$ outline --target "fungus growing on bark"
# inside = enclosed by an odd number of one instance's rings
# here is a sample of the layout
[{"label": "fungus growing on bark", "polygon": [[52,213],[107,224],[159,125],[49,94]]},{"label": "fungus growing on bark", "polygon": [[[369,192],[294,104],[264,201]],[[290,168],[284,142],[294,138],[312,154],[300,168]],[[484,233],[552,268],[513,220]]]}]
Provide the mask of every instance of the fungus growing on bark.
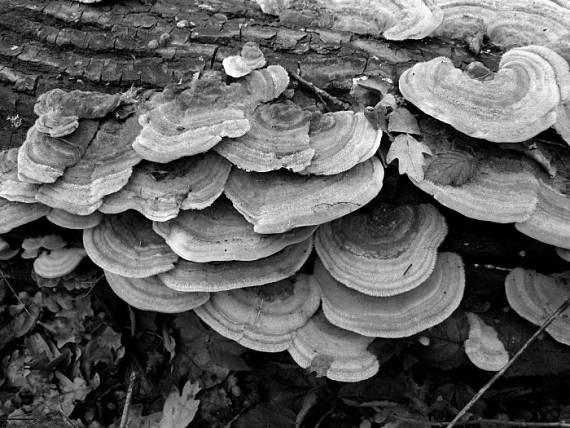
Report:
[{"label": "fungus growing on bark", "polygon": [[560,2],[545,0],[522,1],[516,0],[503,0],[499,2],[492,0],[465,1],[461,0],[438,0],[438,4],[444,12],[443,22],[436,32],[440,36],[466,40],[468,41],[478,34],[485,34],[494,45],[506,48],[535,44],[542,45],[555,41],[569,32],[570,24],[570,7]]},{"label": "fungus growing on bark", "polygon": [[285,168],[298,173],[310,164],[315,152],[309,145],[309,129],[311,114],[303,110],[291,101],[283,101],[277,103],[260,105],[251,113],[247,115],[251,128],[245,135],[234,139],[225,139],[215,146],[214,150],[238,167],[247,171],[265,172]]},{"label": "fungus growing on bark", "polygon": [[287,72],[281,65],[271,65],[263,69],[254,71],[242,79],[241,83],[247,92],[248,100],[249,105],[255,105],[261,102],[268,102],[278,97],[284,92],[288,85],[290,80]]},{"label": "fungus growing on bark", "polygon": [[3,261],[8,260],[16,256],[20,249],[16,248],[11,248],[9,243],[1,237],[0,238],[0,261]]},{"label": "fungus growing on bark", "polygon": [[470,361],[477,367],[483,370],[490,371],[498,371],[506,365],[509,359],[509,355],[504,345],[498,337],[497,331],[491,326],[487,324],[476,314],[467,312],[466,314],[469,324],[469,334],[468,339],[464,342],[465,352]]},{"label": "fungus growing on bark", "polygon": [[255,232],[264,234],[281,233],[297,227],[321,224],[336,219],[356,210],[370,201],[378,194],[382,186],[384,171],[378,158],[374,157],[343,173],[329,176],[302,176],[283,171],[264,173],[248,173],[239,169],[232,170],[224,191],[235,207],[254,227]]},{"label": "fungus growing on bark", "polygon": [[168,246],[161,237],[152,230],[152,223],[141,215],[133,211],[129,211],[121,214],[105,216],[100,224],[92,228],[83,230],[83,243],[88,255],[93,262],[102,268],[118,275],[135,278],[149,277],[172,269],[178,257]]},{"label": "fungus growing on bark", "polygon": [[39,248],[44,248],[48,250],[58,250],[63,248],[67,246],[67,243],[61,236],[53,234],[49,234],[39,238]]},{"label": "fungus growing on bark", "polygon": [[173,251],[186,260],[197,262],[250,261],[270,256],[288,246],[305,240],[313,234],[315,227],[306,227],[292,230],[283,234],[265,235],[255,233],[253,227],[233,207],[227,200],[220,200],[210,207],[200,211],[184,211],[178,217],[163,223],[153,222],[153,230],[163,238]]},{"label": "fungus growing on bark", "polygon": [[559,257],[566,261],[570,262],[570,249],[558,248],[556,248],[556,252]]},{"label": "fungus growing on bark", "polygon": [[222,65],[226,74],[232,77],[237,78],[245,76],[254,70],[264,67],[266,63],[265,57],[257,44],[253,42],[246,42],[241,50],[240,55],[230,56],[223,58]]},{"label": "fungus growing on bark", "polygon": [[195,308],[205,303],[210,297],[209,293],[183,293],[177,292],[165,286],[157,276],[152,276],[145,278],[135,278],[125,277],[105,270],[105,276],[108,283],[117,296],[132,306],[141,310],[165,313],[178,313],[187,311]]},{"label": "fungus growing on bark", "polygon": [[237,83],[226,85],[216,80],[197,80],[191,83],[191,87],[175,95],[173,99],[164,99],[165,103],[160,103],[149,111],[140,115],[138,119],[142,129],[133,144],[133,149],[145,159],[160,163],[167,163],[185,156],[190,156],[205,152],[214,146],[224,137],[234,138],[244,135],[250,128],[249,122],[246,117],[246,111],[247,95],[241,85]]},{"label": "fungus growing on bark", "polygon": [[323,225],[319,228],[316,237],[315,246],[320,259],[330,274],[343,284],[360,292],[374,296],[389,296],[402,293],[417,287],[429,277],[435,266],[437,255],[437,249],[447,234],[447,227],[444,218],[433,205],[426,204],[412,206],[408,205],[398,206],[382,205],[369,210],[359,211]]},{"label": "fungus growing on bark", "polygon": [[79,126],[79,117],[75,115],[66,116],[62,116],[59,111],[54,110],[40,116],[35,123],[36,130],[40,133],[46,134],[53,138],[64,137],[74,132]]},{"label": "fungus growing on bark", "polygon": [[309,145],[314,151],[314,156],[307,167],[301,171],[301,174],[330,175],[338,174],[346,171],[358,164],[367,160],[375,154],[379,147],[382,136],[382,129],[375,129],[362,113],[355,113],[351,111],[341,111],[331,113],[315,114],[311,120]]},{"label": "fungus growing on bark", "polygon": [[53,208],[46,216],[47,220],[54,224],[63,228],[78,230],[90,228],[97,226],[102,221],[102,214],[96,211],[88,215],[80,215],[72,214],[64,210]]},{"label": "fungus growing on bark", "polygon": [[44,216],[49,212],[50,208],[42,204],[36,203],[29,203],[13,202],[0,198],[0,233],[6,233],[17,227],[31,222]]},{"label": "fungus growing on bark", "polygon": [[[570,273],[560,274],[556,276],[549,276],[538,273],[532,270],[526,270],[522,268],[515,268],[506,276],[505,283],[506,295],[510,306],[517,314],[536,325],[541,325],[558,307],[561,303],[570,297]],[[558,317],[545,329],[555,340],[566,345],[570,345],[570,309],[567,309],[562,315]]]},{"label": "fungus growing on bark", "polygon": [[261,259],[250,261],[238,261],[207,263],[198,263],[182,260],[177,263],[175,268],[161,275],[162,279],[167,286],[179,291],[209,291],[214,292],[256,286],[278,281],[292,275],[298,271],[310,255],[312,248],[312,239],[310,238],[299,243],[290,245],[275,254]]},{"label": "fungus growing on bark", "polygon": [[365,0],[332,1],[319,0],[309,3],[299,0],[256,0],[264,13],[278,15],[283,22],[291,21],[296,22],[304,18],[306,26],[328,27],[336,30],[353,32],[360,34],[381,35],[385,38],[391,40],[421,39],[431,34],[442,22],[443,14],[436,2],[431,0],[406,0],[402,1],[388,0],[377,0],[373,2]]},{"label": "fungus growing on bark", "polygon": [[288,349],[289,354],[298,365],[308,370],[317,372],[317,376],[325,376],[332,380],[344,382],[356,382],[367,379],[375,375],[379,369],[379,363],[376,357],[367,349],[374,339],[341,329],[329,323],[320,310],[302,328],[298,329],[296,334]]},{"label": "fungus growing on bark", "polygon": [[60,116],[76,116],[80,119],[101,119],[114,110],[121,104],[121,94],[107,94],[98,92],[74,90],[69,92],[56,88],[40,95],[34,107],[34,111],[36,115],[41,116],[55,112],[59,113]]},{"label": "fungus growing on bark", "polygon": [[55,183],[42,185],[36,195],[36,199],[51,207],[62,209],[76,215],[87,215],[93,213],[103,203],[102,199],[107,195],[118,191],[127,183],[132,173],[133,167],[141,161],[141,157],[132,149],[131,145],[140,128],[135,117],[130,117],[124,121],[108,120],[101,125],[95,137],[88,147],[85,153],[77,163],[66,169],[64,174]]},{"label": "fungus growing on bark", "polygon": [[0,152],[0,197],[15,202],[32,203],[36,201],[35,196],[38,190],[39,185],[34,183],[29,183],[21,181],[18,177],[18,169],[17,164],[18,148],[12,148]]},{"label": "fungus growing on bark", "polygon": [[187,292],[202,291],[216,292],[258,286],[279,281],[295,274],[303,265],[311,254],[313,238],[309,238],[299,243],[290,245],[278,252],[262,259],[250,261],[238,261],[203,263],[199,263],[181,260],[176,263],[175,268],[159,275],[162,281],[169,287],[175,290]]},{"label": "fungus growing on bark", "polygon": [[310,276],[301,274],[296,277],[261,286],[214,293],[206,304],[195,309],[196,314],[207,324],[220,334],[235,341],[248,348],[265,352],[278,352],[286,350],[289,346],[298,329],[304,326],[317,310],[320,304],[320,293],[318,287]]},{"label": "fungus growing on bark", "polygon": [[518,142],[527,140],[555,124],[557,120],[557,110],[561,102],[568,97],[568,87],[570,80],[570,70],[565,60],[553,51],[545,47],[536,46],[511,49],[503,55],[498,70],[490,80],[478,80],[455,68],[450,59],[441,57],[423,63],[419,63],[404,72],[400,78],[399,87],[404,97],[426,113],[452,126],[467,135],[495,142]]},{"label": "fungus growing on bark", "polygon": [[35,273],[41,277],[50,279],[55,278],[59,278],[73,272],[86,255],[84,248],[61,248],[59,249],[55,249],[48,252],[43,252],[34,260],[33,267]]},{"label": "fungus growing on bark", "polygon": [[329,274],[320,261],[316,262],[314,275],[321,289],[324,314],[330,322],[342,328],[370,337],[397,338],[410,336],[440,323],[449,317],[458,307],[463,296],[465,277],[463,263],[460,257],[453,253],[440,253],[434,270],[427,280],[412,290],[397,295],[386,297],[375,297],[362,294],[341,284]]},{"label": "fungus growing on bark", "polygon": [[177,160],[167,164],[160,164],[144,162],[135,167],[128,183],[118,192],[106,196],[98,210],[106,214],[115,214],[131,209],[138,211],[151,220],[162,222],[175,218],[181,210],[194,209],[202,209],[211,205],[221,194],[231,169],[231,164],[223,158],[211,152]]}]

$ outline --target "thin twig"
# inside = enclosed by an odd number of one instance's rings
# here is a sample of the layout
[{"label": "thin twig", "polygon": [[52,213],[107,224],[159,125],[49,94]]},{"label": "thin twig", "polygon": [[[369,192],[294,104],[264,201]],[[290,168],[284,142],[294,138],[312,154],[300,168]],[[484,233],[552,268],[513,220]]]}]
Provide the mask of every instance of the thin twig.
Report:
[{"label": "thin twig", "polygon": [[[477,419],[471,421],[459,422],[455,425],[460,426],[465,426],[491,424],[496,425],[511,426],[523,428],[570,428],[570,423],[562,422],[535,422],[513,421],[506,421],[498,419]],[[398,420],[412,424],[425,425],[433,427],[443,427],[449,424],[449,422],[432,422],[419,419],[397,416],[399,415],[393,415],[392,417]]]},{"label": "thin twig", "polygon": [[128,387],[121,419],[120,423],[119,428],[126,428],[128,422],[128,418],[129,410],[132,399],[134,388],[134,386],[137,376],[136,370],[133,368],[131,371],[129,379],[129,383]]},{"label": "thin twig", "polygon": [[493,376],[461,410],[445,428],[453,428],[458,422],[481,397],[510,367],[522,354],[538,337],[556,318],[570,306],[570,297],[560,305],[557,310],[552,313],[542,324],[538,330],[531,336],[507,363],[504,367]]},{"label": "thin twig", "polygon": [[351,106],[347,103],[346,103],[330,94],[322,89],[293,72],[288,70],[289,75],[294,79],[298,81],[301,85],[307,88],[313,92],[318,96],[325,100],[336,107],[345,110],[350,110]]}]

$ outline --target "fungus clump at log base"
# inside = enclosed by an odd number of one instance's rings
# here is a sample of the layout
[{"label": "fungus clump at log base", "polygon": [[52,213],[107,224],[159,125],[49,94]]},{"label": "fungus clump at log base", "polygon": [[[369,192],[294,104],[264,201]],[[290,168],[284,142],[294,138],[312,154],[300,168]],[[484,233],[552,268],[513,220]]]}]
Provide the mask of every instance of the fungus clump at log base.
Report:
[{"label": "fungus clump at log base", "polygon": [[[514,224],[524,234],[562,249],[570,249],[569,155],[567,147],[541,148],[553,175],[535,157],[457,135],[439,123],[419,121],[394,98],[386,130],[370,121],[362,111],[310,111],[295,102],[287,71],[279,65],[268,65],[259,47],[247,43],[239,56],[224,58],[223,67],[230,80],[212,74],[165,88],[162,92],[150,91],[132,106],[135,114],[125,117],[113,114],[126,97],[88,92],[53,90],[39,97],[35,110],[38,117],[21,148],[5,150],[0,156],[0,228],[1,234],[45,216],[53,225],[82,231],[84,249],[28,240],[21,257],[32,258],[36,275],[46,280],[68,275],[86,256],[102,270],[111,289],[128,304],[143,311],[177,313],[191,310],[216,332],[251,349],[267,352],[287,351],[298,365],[334,380],[356,382],[376,375],[381,364],[370,346],[376,338],[409,338],[447,320],[459,306],[467,283],[461,255],[438,250],[448,233],[446,218],[436,206],[426,203],[406,203],[382,194],[385,173],[380,142],[384,136],[396,142],[413,134],[424,148],[412,182],[443,205],[475,219]],[[440,58],[414,66],[400,78],[401,94],[424,111],[474,137],[513,142],[527,139],[556,124],[562,107],[570,99],[569,70],[562,56],[545,46],[527,46],[506,52],[493,78],[473,78],[475,66],[465,73],[455,69],[449,60]],[[317,19],[334,16],[332,27],[396,39],[429,35],[444,17],[436,2],[415,0],[402,2],[334,2],[318,11]],[[474,362],[488,371],[498,369],[493,339],[485,325],[472,322],[473,335],[465,346]],[[301,10],[292,2],[263,2],[262,8],[285,19]],[[442,179],[454,161],[464,166],[461,179]],[[373,19],[362,11],[384,10]],[[522,295],[527,307],[532,298]]]}]

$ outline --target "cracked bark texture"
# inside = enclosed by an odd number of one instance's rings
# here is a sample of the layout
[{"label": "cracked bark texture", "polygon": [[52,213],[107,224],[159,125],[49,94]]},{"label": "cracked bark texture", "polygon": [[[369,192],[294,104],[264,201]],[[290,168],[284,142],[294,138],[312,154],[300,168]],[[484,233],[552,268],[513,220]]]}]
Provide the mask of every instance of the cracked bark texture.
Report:
[{"label": "cracked bark texture", "polygon": [[[411,41],[396,43],[317,28],[302,28],[290,23],[282,26],[275,17],[264,14],[252,0],[110,0],[101,3],[83,4],[69,0],[1,0],[0,5],[0,149],[19,146],[34,119],[32,108],[36,96],[55,87],[113,92],[123,91],[132,85],[157,89],[190,76],[195,72],[221,68],[221,60],[227,55],[237,53],[244,42],[255,41],[261,46],[270,64],[278,63],[320,87],[340,94],[350,88],[352,78],[361,75],[381,75],[396,80],[400,72],[414,63],[442,55],[449,56],[457,62],[469,62],[473,59],[466,49],[437,40]],[[7,118],[17,114],[23,119],[21,126]]]}]

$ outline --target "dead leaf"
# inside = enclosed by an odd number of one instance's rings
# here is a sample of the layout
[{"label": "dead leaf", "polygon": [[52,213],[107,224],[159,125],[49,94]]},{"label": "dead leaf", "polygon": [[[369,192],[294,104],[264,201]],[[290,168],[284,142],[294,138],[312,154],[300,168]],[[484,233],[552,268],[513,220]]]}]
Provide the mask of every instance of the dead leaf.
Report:
[{"label": "dead leaf", "polygon": [[425,144],[416,140],[415,138],[407,134],[401,134],[395,137],[394,141],[391,145],[386,159],[389,164],[396,159],[398,160],[398,168],[400,174],[406,174],[411,178],[417,181],[423,180],[424,176],[423,167],[425,163],[424,154],[432,155],[430,148]]},{"label": "dead leaf", "polygon": [[269,427],[276,428],[294,428],[296,416],[294,412],[287,407],[281,405],[270,403],[264,403],[257,406],[239,418],[236,424],[236,428],[265,428]]},{"label": "dead leaf", "polygon": [[199,392],[200,388],[198,384],[187,381],[181,393],[176,389],[170,393],[165,402],[162,417],[160,421],[160,428],[185,428],[194,418],[198,410],[200,401],[195,399],[196,394]]},{"label": "dead leaf", "polygon": [[403,107],[398,107],[388,115],[388,131],[392,132],[412,134],[417,135],[422,135],[418,125],[417,121],[413,115],[409,111],[409,110]]},{"label": "dead leaf", "polygon": [[461,186],[469,181],[473,176],[477,168],[478,163],[476,158],[472,155],[464,151],[448,151],[434,155],[430,163],[425,170],[425,179],[441,185]]},{"label": "dead leaf", "polygon": [[83,402],[92,389],[82,377],[75,377],[72,381],[60,372],[56,370],[55,375],[59,383],[59,388],[61,395],[59,399],[59,404],[64,414],[68,416],[70,415],[75,407],[75,403],[78,401]]}]

